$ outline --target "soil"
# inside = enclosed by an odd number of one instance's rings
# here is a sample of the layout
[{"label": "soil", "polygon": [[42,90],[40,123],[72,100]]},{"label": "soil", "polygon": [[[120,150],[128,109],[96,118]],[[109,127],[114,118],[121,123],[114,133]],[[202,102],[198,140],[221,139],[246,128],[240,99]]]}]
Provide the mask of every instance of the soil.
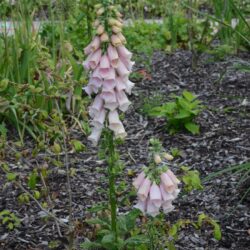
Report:
[{"label": "soil", "polygon": [[[250,55],[243,53],[237,56],[232,56],[216,62],[207,54],[202,57],[196,70],[191,69],[191,52],[180,50],[173,54],[166,54],[160,51],[153,54],[151,72],[145,72],[146,65],[137,64],[135,70],[143,74],[143,79],[137,82],[131,97],[132,105],[130,109],[126,114],[124,122],[128,135],[124,144],[118,148],[125,165],[124,173],[122,179],[131,184],[133,177],[127,174],[127,170],[133,170],[135,174],[140,172],[141,166],[147,162],[147,150],[149,138],[155,137],[161,140],[166,150],[177,147],[181,152],[181,156],[175,158],[172,164],[172,170],[178,175],[180,167],[184,165],[200,172],[202,179],[217,171],[222,170],[230,166],[249,162],[250,152],[250,73],[245,73],[232,67],[237,62],[249,62]],[[215,177],[204,183],[204,189],[200,191],[193,191],[189,193],[182,192],[175,202],[176,209],[166,216],[167,221],[173,222],[180,218],[197,220],[198,214],[203,212],[215,219],[220,223],[222,231],[222,240],[216,241],[213,237],[212,228],[206,225],[200,230],[195,230],[189,227],[180,232],[176,247],[181,250],[189,250],[193,249],[202,250],[224,250],[229,249],[246,250],[250,248],[250,200],[249,193],[241,202],[241,199],[250,186],[249,178],[239,184],[241,177],[245,174],[236,172]],[[21,220],[21,225],[12,231],[8,231],[3,225],[0,229],[0,249],[14,249],[18,250],[29,249],[43,250],[52,249],[52,243],[58,249],[65,249],[66,238],[58,236],[56,226],[53,220],[46,221],[43,213],[33,201],[28,204],[18,204],[18,196],[23,192],[11,183],[6,183],[3,172],[0,177],[0,211],[8,209],[16,214]],[[78,228],[75,237],[79,242],[83,241],[84,237],[91,233],[91,229],[81,222],[91,214],[86,210],[101,201],[105,201],[106,195],[101,191],[107,187],[105,183],[105,163],[97,158],[97,148],[91,146],[84,135],[77,128],[72,128],[71,135],[86,144],[88,150],[81,153],[70,153],[70,166],[76,171],[71,180],[72,187],[74,216],[78,221]],[[142,106],[146,99],[157,93],[167,100],[170,94],[180,94],[185,89],[196,94],[203,103],[205,108],[196,120],[201,130],[199,135],[193,135],[184,131],[171,135],[167,133],[165,120],[158,118],[149,118],[141,112]],[[50,162],[49,167],[52,171],[47,182],[52,198],[56,215],[67,223],[68,219],[68,212],[66,175],[63,167],[57,168]],[[6,154],[7,161],[11,170],[19,173],[23,181],[30,170],[45,163],[47,155],[41,152],[34,159],[31,153],[35,144],[27,139],[25,147],[26,156],[18,160]],[[135,201],[135,197],[130,198],[131,204],[119,211],[127,211]],[[62,233],[64,237],[66,233],[62,227]]]}]

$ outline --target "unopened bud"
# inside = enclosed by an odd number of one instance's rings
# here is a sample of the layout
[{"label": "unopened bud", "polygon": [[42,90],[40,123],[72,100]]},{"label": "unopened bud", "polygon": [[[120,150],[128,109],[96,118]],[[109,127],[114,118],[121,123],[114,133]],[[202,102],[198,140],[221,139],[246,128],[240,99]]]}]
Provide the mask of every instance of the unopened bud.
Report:
[{"label": "unopened bud", "polygon": [[124,27],[123,26],[122,22],[121,22],[117,20],[116,19],[115,25],[120,28]]},{"label": "unopened bud", "polygon": [[101,36],[100,38],[101,42],[108,42],[109,41],[109,37],[107,33],[105,31]]},{"label": "unopened bud", "polygon": [[113,46],[117,47],[122,45],[122,43],[118,36],[116,35],[112,35],[111,37],[111,41],[113,45]]},{"label": "unopened bud", "polygon": [[104,27],[101,25],[99,25],[97,29],[97,34],[100,35],[104,33]]},{"label": "unopened bud", "polygon": [[96,13],[98,15],[96,16],[101,16],[105,11],[106,10],[102,7],[103,8],[98,9]]},{"label": "unopened bud", "polygon": [[116,11],[116,16],[121,18],[123,15],[118,11]]},{"label": "unopened bud", "polygon": [[114,10],[116,7],[112,5],[108,7],[109,9],[110,10]]},{"label": "unopened bud", "polygon": [[96,9],[99,9],[103,7],[102,4],[98,4],[94,5],[95,10]]},{"label": "unopened bud", "polygon": [[127,43],[126,42],[126,39],[123,35],[122,33],[118,33],[117,35],[123,44]]},{"label": "unopened bud", "polygon": [[171,161],[175,158],[171,155],[165,152],[161,155],[166,159],[166,160]]},{"label": "unopened bud", "polygon": [[109,18],[108,22],[110,26],[111,24],[111,26],[115,25],[117,20],[113,18]]},{"label": "unopened bud", "polygon": [[122,32],[121,31],[121,29],[120,28],[116,26],[112,26],[112,31],[117,34],[118,33]]},{"label": "unopened bud", "polygon": [[93,25],[96,29],[100,24],[100,21],[97,19],[96,19],[93,24]]},{"label": "unopened bud", "polygon": [[156,164],[160,164],[162,161],[160,155],[156,154],[154,156],[154,160]]}]

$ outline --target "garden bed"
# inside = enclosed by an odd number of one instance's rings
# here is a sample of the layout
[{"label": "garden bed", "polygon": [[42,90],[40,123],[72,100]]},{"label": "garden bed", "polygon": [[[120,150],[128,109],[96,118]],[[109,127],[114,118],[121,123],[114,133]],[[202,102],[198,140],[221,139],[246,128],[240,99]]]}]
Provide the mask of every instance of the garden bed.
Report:
[{"label": "garden bed", "polygon": [[[127,112],[124,124],[127,129],[128,137],[121,148],[121,157],[126,165],[125,174],[129,168],[137,173],[146,162],[148,140],[153,137],[159,138],[163,143],[165,149],[178,148],[183,153],[173,161],[173,169],[177,173],[180,166],[184,165],[198,170],[203,178],[214,172],[232,165],[241,164],[249,161],[250,155],[250,92],[250,73],[243,73],[233,68],[233,63],[237,61],[250,61],[250,55],[242,54],[237,57],[231,57],[219,62],[211,62],[209,55],[204,56],[196,70],[190,69],[191,53],[187,51],[179,51],[170,55],[160,52],[154,53],[152,60],[152,68],[151,73],[145,73],[145,65],[136,65],[135,70],[142,70],[144,78],[137,83],[131,98],[133,105],[131,109]],[[203,191],[194,191],[189,194],[182,193],[175,203],[176,209],[168,215],[167,219],[173,222],[181,218],[188,218],[196,220],[199,213],[203,212],[218,220],[222,229],[222,241],[213,240],[211,228],[204,226],[201,231],[196,231],[189,228],[182,231],[176,245],[177,249],[185,250],[196,249],[223,250],[227,249],[248,250],[250,243],[250,201],[249,196],[239,203],[242,196],[249,186],[249,181],[238,186],[238,176],[223,175],[206,182]],[[64,249],[63,245],[67,239],[58,237],[55,225],[53,221],[45,223],[43,216],[36,204],[31,201],[29,205],[19,205],[17,199],[20,191],[11,184],[4,185],[5,179],[1,173],[0,184],[3,188],[0,194],[0,210],[8,209],[16,214],[22,220],[21,226],[9,232],[3,226],[0,230],[0,249],[42,249],[47,249],[58,240],[58,246],[53,249]],[[77,172],[72,178],[74,216],[79,219],[79,229],[76,233],[76,238],[80,243],[88,233],[89,228],[82,227],[81,221],[90,215],[85,210],[100,201],[106,201],[103,193],[97,191],[98,187],[106,187],[102,180],[106,168],[105,164],[97,159],[96,155],[97,149],[92,147],[83,134],[72,128],[72,136],[82,141],[87,145],[88,151],[83,153],[70,154],[70,164]],[[206,107],[197,120],[201,127],[201,134],[193,136],[184,132],[179,133],[173,136],[166,133],[165,121],[161,119],[149,119],[140,112],[145,100],[156,93],[160,93],[167,97],[171,94],[180,94],[184,88],[196,94]],[[60,168],[51,175],[49,185],[56,206],[54,209],[58,217],[64,218],[67,223],[67,204],[66,177],[64,169]],[[17,162],[15,158],[7,155],[10,169],[23,175],[39,164],[44,164],[46,154],[40,154],[34,159],[31,155],[33,144],[30,140],[26,140],[25,152],[26,157]],[[129,175],[124,174],[129,182],[133,180]],[[125,212],[129,207],[121,209]],[[15,140],[15,136],[10,139]]]}]

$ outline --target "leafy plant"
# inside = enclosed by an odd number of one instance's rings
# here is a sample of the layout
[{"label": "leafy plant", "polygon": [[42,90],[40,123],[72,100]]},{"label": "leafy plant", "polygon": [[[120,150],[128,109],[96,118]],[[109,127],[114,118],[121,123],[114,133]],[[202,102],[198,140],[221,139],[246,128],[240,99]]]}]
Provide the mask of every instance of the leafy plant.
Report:
[{"label": "leafy plant", "polygon": [[19,226],[20,224],[20,220],[15,214],[8,210],[2,210],[0,213],[0,224],[4,225],[5,226],[10,230],[13,230],[14,228]]},{"label": "leafy plant", "polygon": [[189,192],[193,190],[202,190],[203,188],[200,178],[199,173],[197,170],[191,170],[187,167],[186,166],[182,166],[181,169],[184,173],[184,174],[181,178],[181,179],[185,185],[183,189]]},{"label": "leafy plant", "polygon": [[146,235],[140,234],[135,230],[136,226],[136,220],[140,214],[140,210],[134,209],[128,213],[117,217],[117,226],[118,238],[115,242],[115,236],[112,232],[111,227],[111,221],[107,215],[103,218],[95,218],[85,221],[91,225],[98,225],[98,229],[96,232],[96,240],[93,242],[87,241],[81,244],[82,249],[91,249],[102,248],[110,250],[134,249],[139,246],[150,243]]},{"label": "leafy plant", "polygon": [[167,119],[167,127],[170,133],[173,134],[180,130],[184,128],[193,134],[199,134],[199,126],[194,121],[195,117],[200,113],[203,107],[197,97],[190,92],[184,90],[181,96],[175,96],[175,101],[168,102],[159,107],[156,107],[148,111],[149,116],[156,117],[163,117]]}]

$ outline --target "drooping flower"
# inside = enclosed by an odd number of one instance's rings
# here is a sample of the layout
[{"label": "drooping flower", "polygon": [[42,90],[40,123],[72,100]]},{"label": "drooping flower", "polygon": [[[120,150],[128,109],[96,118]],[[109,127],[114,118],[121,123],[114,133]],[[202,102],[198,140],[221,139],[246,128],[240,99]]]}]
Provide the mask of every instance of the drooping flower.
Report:
[{"label": "drooping flower", "polygon": [[[105,8],[101,3],[95,6],[97,18],[94,23],[94,27],[96,28],[96,34],[92,42],[83,50],[87,56],[86,60],[83,64],[86,70],[90,71],[90,79],[88,85],[84,87],[85,92],[90,96],[94,94],[97,95],[89,109],[89,114],[92,119],[91,124],[93,128],[92,134],[88,138],[96,144],[101,136],[101,131],[105,126],[112,130],[116,137],[123,138],[126,136],[126,131],[119,117],[118,109],[123,112],[127,110],[130,104],[126,94],[131,94],[131,90],[135,85],[129,79],[129,75],[132,70],[133,62],[131,61],[132,53],[127,50],[124,45],[126,40],[122,33],[123,23],[121,19],[122,15],[113,5],[112,8]],[[106,10],[111,12],[108,15],[104,14]],[[110,16],[113,17],[106,20],[104,19]],[[109,25],[107,28],[107,22]]]},{"label": "drooping flower", "polygon": [[167,171],[161,174],[160,178],[161,180],[159,185],[154,181],[152,182],[146,175],[143,171],[137,176],[133,182],[133,184],[137,191],[138,201],[134,207],[140,210],[144,213],[148,214],[154,217],[159,214],[161,206],[164,213],[168,213],[175,209],[172,203],[174,199],[176,199],[181,189],[178,189],[178,185],[180,182],[174,174],[169,168]]}]

